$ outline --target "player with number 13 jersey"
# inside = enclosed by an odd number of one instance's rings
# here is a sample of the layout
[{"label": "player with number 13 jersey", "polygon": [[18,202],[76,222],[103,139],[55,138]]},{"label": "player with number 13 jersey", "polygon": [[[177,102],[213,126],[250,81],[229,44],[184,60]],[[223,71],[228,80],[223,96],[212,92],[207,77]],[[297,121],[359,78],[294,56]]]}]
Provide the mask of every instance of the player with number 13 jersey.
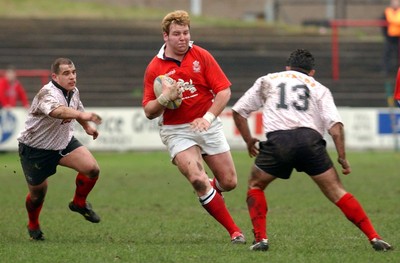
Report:
[{"label": "player with number 13 jersey", "polygon": [[254,84],[237,103],[235,108],[240,109],[239,113],[243,116],[249,117],[250,113],[263,107],[263,126],[266,130],[265,133],[281,130],[294,129],[300,127],[306,127],[314,129],[324,136],[324,130],[330,128],[335,122],[341,122],[341,118],[334,103],[332,95],[329,89],[321,84],[312,77],[299,71],[290,70],[281,72],[273,73],[268,74],[257,79]]},{"label": "player with number 13 jersey", "polygon": [[[346,218],[359,228],[366,235],[375,251],[386,251],[392,249],[391,245],[382,239],[373,226],[358,200],[350,193],[346,191],[332,160],[326,148],[326,142],[323,136],[326,131],[330,136],[337,152],[337,160],[341,167],[344,175],[351,174],[351,167],[346,157],[344,126],[329,89],[318,82],[313,78],[315,71],[315,61],[313,56],[307,49],[297,49],[292,52],[287,60],[285,71],[268,74],[257,79],[255,83],[235,104],[232,108],[232,113],[235,124],[245,143],[250,157],[256,157],[249,176],[246,200],[250,217],[253,227],[254,241],[250,249],[254,251],[266,251],[270,248],[267,232],[267,223],[268,203],[264,192],[275,179],[289,179],[294,169],[298,172],[304,172],[316,183],[324,195],[342,211]],[[253,137],[249,128],[248,119],[250,113],[262,109],[263,126],[265,131],[265,139],[261,141],[257,138]]]}]

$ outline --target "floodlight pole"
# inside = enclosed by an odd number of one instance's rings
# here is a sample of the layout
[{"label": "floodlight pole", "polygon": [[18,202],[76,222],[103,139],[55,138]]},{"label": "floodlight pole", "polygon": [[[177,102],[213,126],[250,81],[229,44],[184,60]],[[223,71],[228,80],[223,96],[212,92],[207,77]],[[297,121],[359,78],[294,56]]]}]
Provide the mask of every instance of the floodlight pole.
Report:
[{"label": "floodlight pole", "polygon": [[274,22],[275,20],[275,13],[276,5],[275,0],[266,0],[264,10],[264,15],[266,22]]},{"label": "floodlight pole", "polygon": [[191,13],[196,16],[200,16],[202,13],[202,0],[191,0]]}]

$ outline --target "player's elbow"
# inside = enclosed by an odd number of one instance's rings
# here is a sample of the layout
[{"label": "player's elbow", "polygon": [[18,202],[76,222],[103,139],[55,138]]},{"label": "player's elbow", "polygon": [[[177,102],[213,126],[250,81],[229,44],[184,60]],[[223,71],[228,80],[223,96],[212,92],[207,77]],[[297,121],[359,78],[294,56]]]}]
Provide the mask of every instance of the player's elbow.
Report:
[{"label": "player's elbow", "polygon": [[145,111],[145,115],[147,119],[148,118],[150,120],[157,118],[158,116],[155,114],[150,113]]},{"label": "player's elbow", "polygon": [[230,87],[227,88],[222,90],[217,93],[218,95],[219,96],[225,98],[225,100],[229,100],[231,97],[231,91]]},{"label": "player's elbow", "polygon": [[336,122],[328,131],[328,132],[332,137],[337,136],[339,136],[344,133],[344,131],[343,124],[340,122]]},{"label": "player's elbow", "polygon": [[154,119],[160,116],[162,112],[161,113],[158,111],[154,110],[153,106],[152,108],[148,103],[145,107],[144,105],[144,111],[146,118],[148,118],[150,120]]},{"label": "player's elbow", "polygon": [[247,120],[239,114],[239,113],[234,110],[232,110],[232,116],[235,123],[242,122],[240,121]]}]

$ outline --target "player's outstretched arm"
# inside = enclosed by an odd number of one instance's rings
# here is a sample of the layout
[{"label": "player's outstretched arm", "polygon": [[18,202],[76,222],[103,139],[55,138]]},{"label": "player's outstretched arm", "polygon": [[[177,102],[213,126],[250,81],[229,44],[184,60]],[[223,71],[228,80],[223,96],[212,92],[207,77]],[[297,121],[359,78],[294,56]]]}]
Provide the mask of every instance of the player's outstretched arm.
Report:
[{"label": "player's outstretched arm", "polygon": [[91,112],[80,112],[78,116],[78,118],[76,118],[79,123],[81,123],[81,121],[92,122],[98,125],[101,124],[102,120],[100,116],[98,114]]},{"label": "player's outstretched arm", "polygon": [[83,112],[64,106],[60,106],[53,110],[49,115],[54,118],[70,120],[72,119],[76,119],[80,124],[88,135],[91,135],[95,140],[98,136],[98,133],[96,128],[90,125],[89,122],[92,122],[98,125],[101,124],[102,120],[100,116],[98,114],[91,112]]},{"label": "player's outstretched arm", "polygon": [[78,121],[90,121],[95,123],[96,124],[101,124],[102,119],[101,118],[98,114],[90,112],[83,112],[64,106],[60,106],[55,109],[49,113],[49,116],[59,119],[75,119]]}]

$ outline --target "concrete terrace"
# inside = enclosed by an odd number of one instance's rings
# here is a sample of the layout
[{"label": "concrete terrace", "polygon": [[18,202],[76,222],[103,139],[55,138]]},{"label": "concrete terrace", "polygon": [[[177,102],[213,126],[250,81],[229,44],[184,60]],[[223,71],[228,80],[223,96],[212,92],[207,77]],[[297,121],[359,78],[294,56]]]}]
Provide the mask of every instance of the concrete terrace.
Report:
[{"label": "concrete terrace", "polygon": [[[157,52],[162,43],[161,32],[158,21],[147,23],[132,21],[86,20],[71,19],[65,20],[14,19],[0,19],[0,68],[4,68],[8,64],[13,64],[19,69],[48,69],[55,58],[63,56],[71,58],[76,64],[78,71],[78,87],[81,92],[81,97],[86,107],[118,107],[141,106],[142,80],[146,65]],[[216,28],[192,26],[192,40],[209,50],[216,58],[232,82],[233,95],[231,105],[252,85],[256,78],[269,72],[283,70],[287,56],[294,48],[307,48],[316,56],[317,70],[316,79],[330,88],[336,100],[338,106],[363,107],[387,107],[387,102],[384,86],[386,80],[380,73],[383,44],[379,39],[374,38],[361,40],[355,37],[347,37],[340,40],[340,80],[336,81],[331,78],[331,38],[329,34],[320,36],[310,35],[285,35],[272,33],[260,28]],[[22,78],[23,83],[31,100],[41,86],[40,79]]]}]

